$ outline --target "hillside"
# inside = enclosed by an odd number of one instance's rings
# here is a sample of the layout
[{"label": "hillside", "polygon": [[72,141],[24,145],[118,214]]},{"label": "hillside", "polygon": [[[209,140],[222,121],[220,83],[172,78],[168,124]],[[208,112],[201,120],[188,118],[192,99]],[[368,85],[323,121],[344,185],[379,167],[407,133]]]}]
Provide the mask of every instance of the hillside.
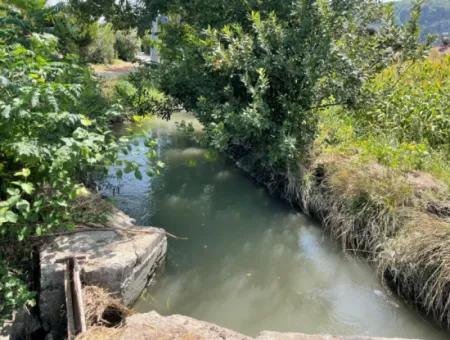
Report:
[{"label": "hillside", "polygon": [[[450,33],[450,0],[426,0],[423,8],[423,12],[421,20],[422,30],[422,37],[424,37],[428,34],[435,34]],[[412,0],[402,0],[396,3],[396,12],[397,16],[401,22],[405,22],[409,17]]]}]

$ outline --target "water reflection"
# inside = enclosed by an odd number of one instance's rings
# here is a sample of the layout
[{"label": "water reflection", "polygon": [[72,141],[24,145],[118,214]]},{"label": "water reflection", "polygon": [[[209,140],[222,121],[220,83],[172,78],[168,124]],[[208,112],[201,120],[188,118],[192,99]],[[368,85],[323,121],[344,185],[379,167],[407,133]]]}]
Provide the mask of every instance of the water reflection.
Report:
[{"label": "water reflection", "polygon": [[[303,215],[270,196],[226,160],[177,136],[172,125],[153,126],[152,133],[158,136],[160,147],[160,157],[167,164],[163,174],[155,179],[145,177],[141,182],[128,175],[119,183],[122,187],[120,195],[116,196],[117,204],[144,225],[164,226],[171,234],[190,238],[186,241],[170,240],[166,273],[142,297],[135,306],[136,311],[145,312],[155,309],[163,314],[183,314],[216,323],[250,335],[256,335],[260,330],[298,331],[306,333],[320,333],[407,337],[439,340],[448,338],[448,334],[439,331],[392,297],[379,284],[370,266],[344,254],[328,239],[317,225]],[[127,156],[145,163],[141,151]]]}]

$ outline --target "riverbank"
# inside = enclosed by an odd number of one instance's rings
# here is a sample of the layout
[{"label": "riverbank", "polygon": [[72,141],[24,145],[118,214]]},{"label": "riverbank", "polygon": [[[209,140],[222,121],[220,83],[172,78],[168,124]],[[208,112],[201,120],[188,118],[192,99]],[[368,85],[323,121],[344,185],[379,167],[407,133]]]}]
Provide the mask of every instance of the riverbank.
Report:
[{"label": "riverbank", "polygon": [[318,158],[303,178],[303,185],[299,191],[297,203],[302,205],[303,209],[318,218],[329,232],[341,243],[344,250],[364,256],[373,261],[383,282],[410,304],[415,306],[446,329],[449,327],[450,259],[450,227],[447,201],[436,200],[437,196],[445,197],[445,187],[429,174],[417,172],[400,175],[387,168],[375,163],[363,164],[354,159],[324,159]]},{"label": "riverbank", "polygon": [[367,158],[363,150],[353,147],[350,153],[338,147],[327,148],[325,144],[317,140],[311,161],[307,166],[300,164],[296,172],[287,174],[275,173],[254,165],[251,160],[251,155],[246,158],[235,159],[240,167],[252,175],[258,182],[262,183],[273,193],[281,196],[320,222],[331,236],[336,239],[344,251],[367,259],[375,267],[382,282],[405,301],[447,330],[450,326],[450,195],[446,183],[425,171],[401,171],[377,162],[375,157]]},{"label": "riverbank", "polygon": [[[243,158],[240,147],[228,149],[228,153],[243,169],[269,188],[272,193],[276,193],[318,220],[345,251],[367,259],[374,265],[382,282],[408,303],[445,328],[449,329],[450,255],[450,224],[449,220],[450,192],[445,158],[439,159],[439,152],[427,146],[413,142],[405,143],[395,146],[373,137],[361,139],[355,131],[359,122],[339,109],[321,111],[318,135],[310,151],[310,157],[287,173],[278,173],[273,168],[267,169],[259,161],[259,156],[250,151]],[[440,82],[449,60],[440,59],[431,62],[423,61],[424,67],[429,69],[424,77],[413,68],[401,80],[400,85],[408,87],[420,80],[425,88],[430,81]],[[391,76],[389,69],[381,78]],[[392,81],[382,80],[386,84]]]}]

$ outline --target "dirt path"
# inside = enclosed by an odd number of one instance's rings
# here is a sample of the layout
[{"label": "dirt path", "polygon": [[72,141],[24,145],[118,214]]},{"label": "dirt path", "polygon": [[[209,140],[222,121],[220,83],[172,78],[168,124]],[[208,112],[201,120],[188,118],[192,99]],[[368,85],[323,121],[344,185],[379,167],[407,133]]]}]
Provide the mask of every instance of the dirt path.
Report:
[{"label": "dirt path", "polygon": [[[100,77],[106,80],[116,79],[129,73],[134,69],[139,66],[139,63],[133,63],[120,60],[116,60],[111,64],[95,64],[91,65],[95,73]],[[150,56],[142,53],[139,53],[136,57],[139,62],[146,64],[151,63]]]},{"label": "dirt path", "polygon": [[127,74],[133,70],[137,65],[130,62],[120,62],[120,63],[108,65],[101,64],[99,65],[92,65],[92,67],[97,76],[106,80],[115,79]]}]

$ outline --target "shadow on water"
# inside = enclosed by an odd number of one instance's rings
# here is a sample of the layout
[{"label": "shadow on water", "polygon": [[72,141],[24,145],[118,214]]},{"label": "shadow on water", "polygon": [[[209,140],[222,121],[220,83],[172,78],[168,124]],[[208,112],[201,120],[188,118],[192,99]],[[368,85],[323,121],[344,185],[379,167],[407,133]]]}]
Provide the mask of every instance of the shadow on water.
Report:
[{"label": "shadow on water", "polygon": [[[115,196],[117,205],[144,225],[162,226],[175,235],[189,237],[186,241],[170,240],[167,266],[164,274],[142,296],[134,308],[140,312],[157,311],[163,314],[182,314],[208,321],[251,335],[263,330],[294,331],[309,333],[417,338],[437,340],[448,339],[448,334],[437,329],[391,295],[380,285],[372,268],[367,264],[345,255],[324,234],[317,224],[285,204],[270,196],[224,157],[198,146],[177,134],[173,124],[151,121],[146,127],[159,143],[158,155],[167,164],[162,175],[156,178],[145,177],[141,182],[128,175],[120,182],[120,194]],[[143,141],[129,157],[145,165]]]}]

